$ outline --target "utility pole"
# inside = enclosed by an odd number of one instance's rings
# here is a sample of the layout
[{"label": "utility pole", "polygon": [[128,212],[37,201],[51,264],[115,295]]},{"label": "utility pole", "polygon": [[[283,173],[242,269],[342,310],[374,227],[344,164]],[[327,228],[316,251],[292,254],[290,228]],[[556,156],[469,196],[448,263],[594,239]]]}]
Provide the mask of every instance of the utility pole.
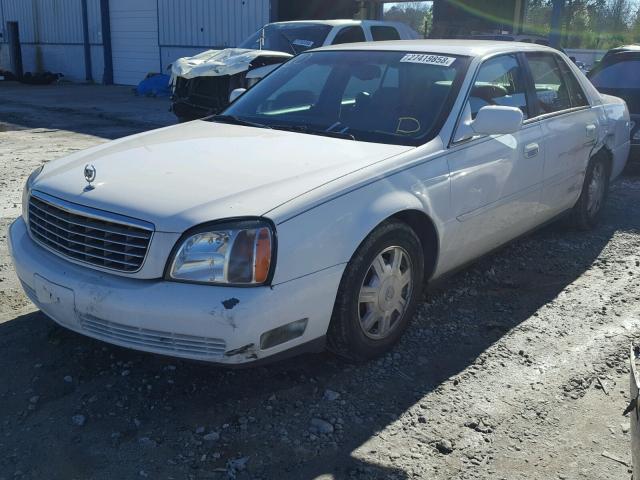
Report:
[{"label": "utility pole", "polygon": [[551,47],[557,48],[560,46],[561,34],[562,19],[565,3],[566,0],[552,0],[553,6],[551,20],[551,29],[549,35],[549,42]]}]

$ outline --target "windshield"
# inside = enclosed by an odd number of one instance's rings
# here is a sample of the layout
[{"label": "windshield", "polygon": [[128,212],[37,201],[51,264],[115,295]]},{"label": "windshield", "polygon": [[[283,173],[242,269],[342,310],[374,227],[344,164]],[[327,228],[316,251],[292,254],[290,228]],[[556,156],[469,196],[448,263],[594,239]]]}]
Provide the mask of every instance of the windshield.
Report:
[{"label": "windshield", "polygon": [[467,57],[389,51],[323,51],[306,53],[294,58],[266,77],[229,107],[224,114],[241,120],[274,128],[287,129],[318,134],[335,133],[360,141],[417,146],[430,140],[437,134],[450,110],[467,67]]},{"label": "windshield", "polygon": [[291,24],[269,24],[240,44],[238,48],[279,51],[295,55],[312,48],[317,48],[323,44],[331,29],[330,25],[307,23],[295,23]]}]

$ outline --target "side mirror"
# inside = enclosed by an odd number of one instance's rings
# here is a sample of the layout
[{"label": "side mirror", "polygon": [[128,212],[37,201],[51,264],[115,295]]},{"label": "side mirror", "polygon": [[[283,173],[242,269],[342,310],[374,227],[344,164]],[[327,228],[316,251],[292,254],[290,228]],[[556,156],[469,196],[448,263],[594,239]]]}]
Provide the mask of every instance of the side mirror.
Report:
[{"label": "side mirror", "polygon": [[230,92],[229,98],[229,102],[231,103],[235,101],[235,100],[247,91],[247,89],[243,88],[236,88]]},{"label": "side mirror", "polygon": [[523,121],[523,114],[520,108],[503,106],[492,106],[484,106],[479,110],[475,118],[469,126],[475,134],[488,135],[495,135],[515,133],[521,129]]}]

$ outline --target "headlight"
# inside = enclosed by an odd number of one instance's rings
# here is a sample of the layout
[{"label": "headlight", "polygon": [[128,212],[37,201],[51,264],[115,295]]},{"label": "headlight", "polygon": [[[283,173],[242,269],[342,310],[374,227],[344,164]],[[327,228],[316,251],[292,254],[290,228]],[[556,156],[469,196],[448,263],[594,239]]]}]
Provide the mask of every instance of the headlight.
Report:
[{"label": "headlight", "polygon": [[26,182],[23,189],[22,200],[22,211],[23,217],[26,223],[28,216],[28,201],[31,189],[36,179],[43,169],[43,165],[37,168],[31,173]]},{"label": "headlight", "polygon": [[182,240],[170,261],[170,265],[167,275],[168,279],[199,283],[237,285],[262,285],[267,281],[271,270],[274,241],[273,229],[267,222],[260,220],[245,220],[236,222],[206,226],[198,229]]}]

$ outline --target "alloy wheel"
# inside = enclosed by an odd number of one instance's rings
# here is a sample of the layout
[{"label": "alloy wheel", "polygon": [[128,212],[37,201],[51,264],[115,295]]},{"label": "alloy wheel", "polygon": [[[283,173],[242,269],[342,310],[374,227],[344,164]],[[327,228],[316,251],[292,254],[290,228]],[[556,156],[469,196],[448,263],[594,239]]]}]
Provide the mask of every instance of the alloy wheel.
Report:
[{"label": "alloy wheel", "polygon": [[412,294],[413,286],[411,259],[406,251],[397,245],[385,249],[376,256],[367,271],[359,292],[358,305],[360,326],[367,337],[374,340],[378,340],[388,337],[401,322]]}]

